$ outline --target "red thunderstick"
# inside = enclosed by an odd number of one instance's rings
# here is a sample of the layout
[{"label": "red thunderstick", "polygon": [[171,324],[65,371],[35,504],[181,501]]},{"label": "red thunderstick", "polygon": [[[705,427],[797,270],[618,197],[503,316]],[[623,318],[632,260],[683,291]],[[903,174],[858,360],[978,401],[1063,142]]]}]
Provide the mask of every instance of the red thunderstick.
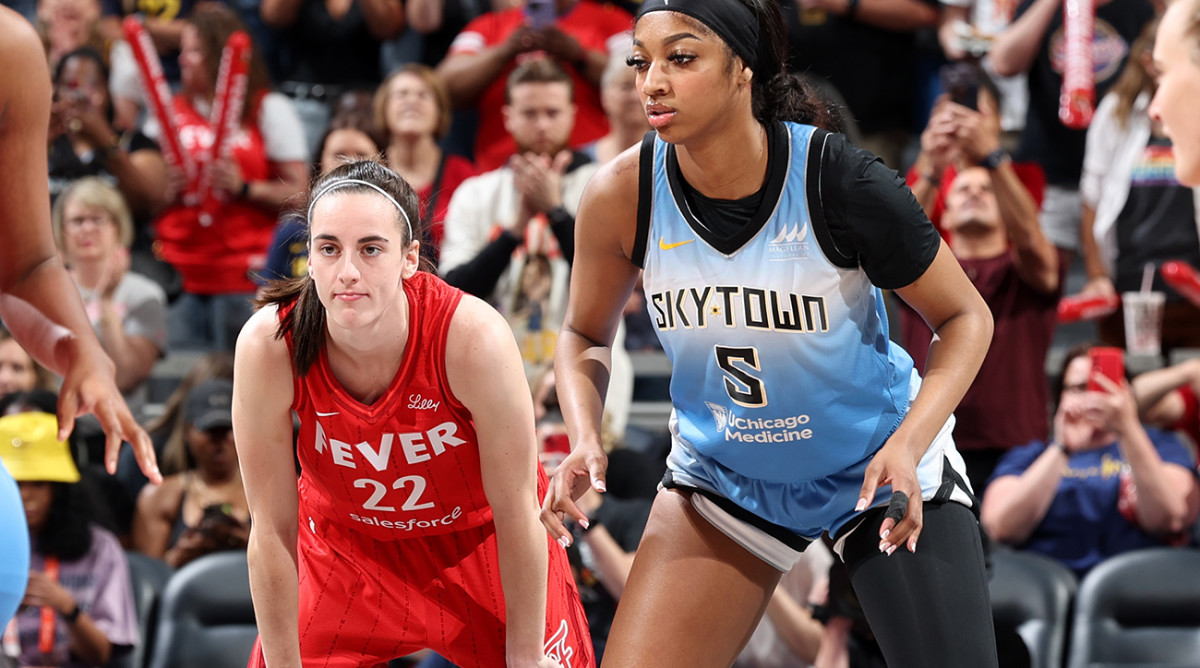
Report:
[{"label": "red thunderstick", "polygon": [[1094,0],[1065,0],[1063,4],[1064,19],[1064,52],[1063,81],[1060,98],[1059,117],[1063,124],[1074,129],[1088,128],[1095,108],[1095,91],[1093,49],[1093,35],[1095,15]]},{"label": "red thunderstick", "polygon": [[1058,322],[1063,323],[1074,322],[1080,320],[1101,318],[1115,312],[1120,304],[1120,296],[1115,295],[1109,295],[1086,297],[1077,295],[1060,299],[1057,309]]},{"label": "red thunderstick", "polygon": [[1172,260],[1163,263],[1160,269],[1161,274],[1166,283],[1196,306],[1200,308],[1200,273],[1186,262],[1176,260]]},{"label": "red thunderstick", "polygon": [[[251,42],[249,36],[243,31],[235,31],[228,39],[223,50],[218,73],[213,107],[211,112],[210,123],[213,133],[213,141],[204,158],[200,176],[200,194],[202,202],[207,203],[214,194],[212,190],[212,171],[215,161],[229,157],[232,150],[233,141],[241,125],[241,117],[247,92]],[[216,197],[222,197],[223,193],[216,193]]]},{"label": "red thunderstick", "polygon": [[183,150],[178,126],[171,111],[171,94],[165,78],[157,52],[149,35],[142,24],[136,17],[130,16],[123,21],[123,31],[135,57],[143,89],[151,110],[160,126],[160,138],[164,156],[169,164],[182,172],[186,177],[189,192],[195,192],[190,184],[194,184],[197,176],[195,163],[187,152]]}]

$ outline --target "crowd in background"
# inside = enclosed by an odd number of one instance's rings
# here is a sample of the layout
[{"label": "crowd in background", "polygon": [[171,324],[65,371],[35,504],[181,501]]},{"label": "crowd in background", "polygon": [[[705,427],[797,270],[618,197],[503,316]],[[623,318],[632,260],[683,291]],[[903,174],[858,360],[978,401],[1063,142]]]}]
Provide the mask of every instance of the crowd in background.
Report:
[{"label": "crowd in background", "polygon": [[[309,180],[349,159],[376,158],[404,177],[419,195],[423,268],[492,304],[507,318],[520,346],[544,441],[543,463],[550,468],[566,449],[554,398],[553,351],[566,306],[578,201],[596,167],[637,143],[649,128],[627,59],[636,0],[240,0],[3,0],[30,19],[42,33],[55,85],[48,152],[54,235],[127,400],[153,436],[166,480],[149,486],[128,452],[114,479],[100,472],[102,442],[84,428],[63,447],[39,415],[53,412],[55,380],[0,329],[0,456],[21,485],[36,553],[26,608],[6,635],[5,651],[25,665],[104,665],[115,651],[138,642],[123,564],[122,547],[180,566],[215,551],[245,549],[250,524],[230,424],[233,344],[264,282],[305,275],[308,249],[303,210]],[[1164,282],[1156,270],[1171,259],[1200,268],[1200,198],[1173,178],[1172,145],[1148,113],[1156,79],[1152,56],[1158,0],[1098,1],[1094,46],[1097,108],[1089,129],[1069,129],[1058,119],[1064,36],[1061,0],[778,0],[789,25],[790,65],[818,96],[836,106],[848,137],[898,171],[992,310],[996,333],[984,366],[956,414],[955,437],[981,505],[981,525],[993,541],[1055,557],[1081,577],[1105,558],[1143,546],[1191,544],[1200,504],[1195,452],[1200,436],[1200,358],[1200,308]],[[655,350],[655,315],[638,291],[627,307],[608,397],[609,493],[582,498],[592,522],[570,551],[599,654],[663,468],[664,448],[624,446],[665,438],[627,427],[636,372],[626,351]],[[837,561],[818,546],[783,582],[738,666],[872,666],[869,631],[850,632],[836,599]],[[1121,309],[1064,336],[1083,343],[1067,348],[1056,310],[1064,295],[1103,296],[1150,289],[1165,293],[1161,355],[1142,363],[1144,373],[1091,387],[1090,344],[1126,345]],[[214,114],[223,46],[238,29],[252,37],[245,102],[229,145],[214,151]],[[167,128],[156,115],[121,27],[135,16],[153,43],[172,91]],[[916,314],[897,300],[891,331],[923,369],[932,334]],[[166,401],[153,401],[148,388],[157,363],[174,355],[196,360]],[[87,622],[60,627],[57,638],[40,638],[39,605]],[[38,445],[41,459],[5,446],[11,433]],[[198,166],[193,178],[180,169],[173,146]]]}]

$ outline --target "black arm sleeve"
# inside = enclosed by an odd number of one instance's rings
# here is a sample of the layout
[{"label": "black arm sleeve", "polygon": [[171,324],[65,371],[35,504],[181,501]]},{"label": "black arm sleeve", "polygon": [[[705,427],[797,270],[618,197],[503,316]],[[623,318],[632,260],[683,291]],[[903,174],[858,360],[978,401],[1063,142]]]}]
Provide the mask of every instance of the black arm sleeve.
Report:
[{"label": "black arm sleeve", "polygon": [[547,217],[550,228],[559,246],[561,253],[569,265],[573,264],[575,217],[564,208],[560,206],[548,213]]},{"label": "black arm sleeve", "polygon": [[940,237],[900,175],[885,166],[881,160],[869,152],[852,146],[842,134],[830,134],[823,156],[820,193],[825,220],[835,245],[842,252],[855,258],[873,284],[884,289],[903,288],[919,278],[931,265],[940,245]]},{"label": "black arm sleeve", "polygon": [[486,300],[494,290],[499,280],[511,262],[512,255],[520,243],[518,239],[506,230],[500,234],[486,246],[471,260],[450,270],[442,277],[447,283],[477,297]]}]

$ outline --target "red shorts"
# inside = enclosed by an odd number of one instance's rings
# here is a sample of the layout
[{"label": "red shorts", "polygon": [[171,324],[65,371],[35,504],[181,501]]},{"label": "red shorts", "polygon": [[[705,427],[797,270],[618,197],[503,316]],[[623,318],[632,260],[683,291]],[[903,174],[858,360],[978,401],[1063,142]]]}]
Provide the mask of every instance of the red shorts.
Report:
[{"label": "red shorts", "polygon": [[[462,668],[505,668],[505,612],[494,524],[435,536],[379,542],[313,516],[301,518],[297,550],[299,574],[299,635],[303,666],[339,668],[376,666],[428,647]],[[547,536],[549,557],[546,635],[547,653],[565,668],[592,668],[595,664],[587,622],[564,550]],[[250,668],[266,668],[257,641],[249,664]]]}]

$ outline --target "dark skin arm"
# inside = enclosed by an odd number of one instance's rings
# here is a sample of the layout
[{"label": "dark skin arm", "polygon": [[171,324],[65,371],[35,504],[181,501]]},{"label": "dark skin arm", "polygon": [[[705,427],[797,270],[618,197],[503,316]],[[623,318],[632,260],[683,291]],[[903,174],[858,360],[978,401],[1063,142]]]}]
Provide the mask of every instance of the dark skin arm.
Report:
[{"label": "dark skin arm", "polygon": [[61,263],[50,232],[46,145],[51,96],[49,72],[36,34],[24,19],[7,8],[0,8],[0,59],[6,66],[0,69],[0,172],[6,176],[0,180],[0,318],[10,325],[13,336],[39,362],[65,377],[57,406],[61,438],[71,432],[76,416],[94,412],[106,435],[106,462],[109,472],[114,472],[122,440],[131,441],[142,469],[153,483],[161,482],[150,439],[133,418],[114,381],[114,364],[105,354],[86,317],[74,282]]}]

